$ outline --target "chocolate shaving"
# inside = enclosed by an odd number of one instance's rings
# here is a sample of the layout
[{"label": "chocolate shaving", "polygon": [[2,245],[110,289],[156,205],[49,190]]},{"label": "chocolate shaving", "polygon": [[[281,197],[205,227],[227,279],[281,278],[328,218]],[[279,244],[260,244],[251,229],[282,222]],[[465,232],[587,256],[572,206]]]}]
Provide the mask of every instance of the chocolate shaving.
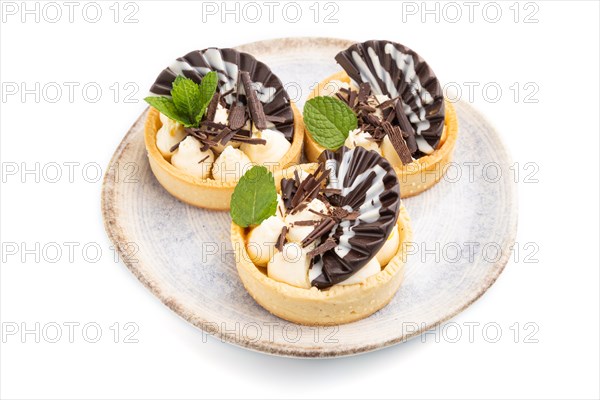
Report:
[{"label": "chocolate shaving", "polygon": [[349,220],[352,221],[357,219],[360,215],[359,211],[355,211],[357,210],[350,212],[345,218],[345,220]]},{"label": "chocolate shaving", "polygon": [[234,133],[230,128],[225,128],[220,132],[214,136],[214,141],[218,143],[220,142],[223,146],[224,145],[230,140]]},{"label": "chocolate shaving", "polygon": [[231,108],[229,114],[228,120],[230,128],[235,130],[240,129],[246,124],[246,112],[245,107],[241,104],[234,104]]},{"label": "chocolate shaving", "polygon": [[348,105],[352,108],[354,108],[356,99],[357,99],[357,92],[355,91],[350,91],[348,98]]},{"label": "chocolate shaving", "polygon": [[247,144],[264,145],[266,144],[266,140],[261,138],[249,138],[245,136],[235,135],[230,140],[234,141]]},{"label": "chocolate shaving", "polygon": [[332,249],[337,246],[336,241],[332,238],[327,238],[325,241],[314,249],[308,252],[307,255],[309,258],[313,258],[326,252]]},{"label": "chocolate shaving", "polygon": [[310,212],[321,217],[326,218],[330,218],[330,216],[329,215],[316,210],[310,209],[309,208],[309,212]]},{"label": "chocolate shaving", "polygon": [[369,83],[362,82],[364,83],[360,83],[359,87],[358,98],[358,102],[361,103],[366,103],[371,91],[371,87]]},{"label": "chocolate shaving", "polygon": [[205,120],[206,121],[202,121],[200,125],[200,129],[211,130],[221,130],[227,127],[225,124],[219,123],[213,121]]},{"label": "chocolate shaving", "polygon": [[284,225],[282,228],[280,235],[279,235],[275,246],[277,250],[281,252],[283,249],[284,243],[285,245],[286,235],[288,230],[287,226]]},{"label": "chocolate shaving", "polygon": [[283,178],[281,181],[281,196],[287,211],[292,207],[291,203],[296,191],[296,181],[293,179],[289,179]]},{"label": "chocolate shaving", "polygon": [[384,120],[388,122],[392,123],[395,117],[395,112],[394,114],[393,110],[385,110],[387,113],[388,114],[384,116]]},{"label": "chocolate shaving", "polygon": [[291,204],[292,209],[291,214],[295,213],[300,210],[297,208],[304,203],[308,203],[309,202],[317,197],[322,187],[322,184],[329,175],[329,170],[323,170],[323,165],[320,163],[316,170],[302,181],[292,199]]},{"label": "chocolate shaving", "polygon": [[259,130],[263,130],[267,128],[266,122],[267,122],[263,107],[257,96],[256,92],[252,86],[249,73],[245,71],[241,71],[240,75],[244,88],[248,105],[249,111],[250,109],[251,118],[255,125]]},{"label": "chocolate shaving", "polygon": [[221,97],[219,92],[217,91],[213,96],[210,102],[209,103],[206,113],[206,119],[212,121],[214,121],[218,104],[219,104],[220,98]]},{"label": "chocolate shaving", "polygon": [[306,247],[313,242],[318,239],[326,233],[328,233],[337,223],[331,218],[324,218],[319,223],[311,233],[303,239],[301,243],[302,247]]},{"label": "chocolate shaving", "polygon": [[251,131],[244,129],[240,129],[235,132],[239,135],[249,137],[253,136],[252,135]]},{"label": "chocolate shaving", "polygon": [[[187,135],[191,136],[197,139],[201,143],[200,150],[204,151],[217,144],[210,136],[198,128],[184,128]],[[177,145],[172,147],[173,151],[179,146],[179,142]]]},{"label": "chocolate shaving", "polygon": [[321,189],[321,192],[325,194],[341,194],[341,189],[333,188],[329,188],[325,187]]},{"label": "chocolate shaving", "polygon": [[357,211],[349,211],[344,208],[340,207],[331,207],[330,211],[331,213],[331,217],[335,219],[338,223],[342,221],[343,220],[349,220],[351,221],[357,219],[360,215],[361,214]]},{"label": "chocolate shaving", "polygon": [[331,211],[332,217],[333,217],[340,220],[344,219],[348,214],[349,216],[349,211],[341,207],[333,207]]},{"label": "chocolate shaving", "polygon": [[179,146],[181,142],[178,142],[178,143],[171,147],[169,151],[172,153],[173,152],[177,149],[178,149]]},{"label": "chocolate shaving", "polygon": [[387,134],[390,139],[391,143],[398,155],[400,159],[404,165],[411,163],[413,161],[410,150],[408,149],[407,144],[403,137],[402,132],[399,127],[395,126],[394,127],[388,122],[384,122],[382,125]]},{"label": "chocolate shaving", "polygon": [[376,110],[376,108],[366,104],[362,105],[360,105],[356,108],[360,111],[363,111],[367,113],[374,113]]},{"label": "chocolate shaving", "polygon": [[221,95],[222,99],[223,98],[233,93],[235,89],[236,88],[232,88],[228,90],[222,94]]},{"label": "chocolate shaving", "polygon": [[377,106],[381,109],[385,109],[390,107],[394,108],[396,105],[397,101],[399,98],[400,97],[395,97],[395,98],[387,100],[382,103],[381,103]]},{"label": "chocolate shaving", "polygon": [[272,122],[277,123],[281,123],[286,122],[286,118],[280,116],[272,115],[266,115],[266,120]]},{"label": "chocolate shaving", "polygon": [[372,114],[369,114],[365,116],[366,122],[376,127],[380,126],[381,124],[381,120],[376,116]]},{"label": "chocolate shaving", "polygon": [[199,161],[198,164],[200,164],[207,160],[210,156],[211,155],[207,155]]},{"label": "chocolate shaving", "polygon": [[307,203],[301,203],[292,210],[291,209],[291,213],[301,212],[302,211],[308,206]]},{"label": "chocolate shaving", "polygon": [[414,154],[418,149],[416,141],[414,129],[412,125],[409,121],[403,109],[403,104],[401,99],[398,99],[396,104],[395,109],[398,125],[404,134],[405,133],[407,135],[406,142],[411,154]]},{"label": "chocolate shaving", "polygon": [[296,192],[291,200],[292,213],[294,213],[294,209],[306,198],[306,185],[310,183],[310,176],[309,176],[299,185]]},{"label": "chocolate shaving", "polygon": [[343,96],[340,92],[338,92],[335,94],[337,98],[346,104],[348,104],[348,102],[347,98]]},{"label": "chocolate shaving", "polygon": [[301,221],[295,221],[293,224],[293,225],[298,226],[313,226],[317,224],[318,222],[318,220],[303,220]]},{"label": "chocolate shaving", "polygon": [[229,130],[226,135],[224,135],[221,139],[221,144],[224,145],[233,139],[236,134],[236,131]]}]

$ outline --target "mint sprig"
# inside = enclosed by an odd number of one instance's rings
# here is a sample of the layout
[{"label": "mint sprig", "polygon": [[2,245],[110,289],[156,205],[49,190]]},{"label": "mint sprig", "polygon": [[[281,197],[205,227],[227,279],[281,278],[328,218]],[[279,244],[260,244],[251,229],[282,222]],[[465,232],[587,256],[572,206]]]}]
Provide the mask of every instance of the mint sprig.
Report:
[{"label": "mint sprig", "polygon": [[242,227],[246,227],[260,224],[262,221],[276,214],[277,200],[277,194],[273,176],[269,170],[263,166],[254,166],[243,175],[235,188],[231,198],[230,213],[233,221],[238,225]]},{"label": "mint sprig", "polygon": [[200,85],[196,84],[193,80],[179,75],[172,84],[171,97],[163,96],[150,96],[143,99],[149,104],[167,117],[180,123],[186,127],[198,127],[217,88],[218,82],[217,72],[211,71],[202,78]]},{"label": "mint sprig", "polygon": [[356,116],[350,107],[340,100],[334,97],[324,96],[318,96],[307,101],[304,107],[304,121],[313,139],[322,146],[328,149],[335,150],[343,145],[350,131],[357,128],[358,121]]}]

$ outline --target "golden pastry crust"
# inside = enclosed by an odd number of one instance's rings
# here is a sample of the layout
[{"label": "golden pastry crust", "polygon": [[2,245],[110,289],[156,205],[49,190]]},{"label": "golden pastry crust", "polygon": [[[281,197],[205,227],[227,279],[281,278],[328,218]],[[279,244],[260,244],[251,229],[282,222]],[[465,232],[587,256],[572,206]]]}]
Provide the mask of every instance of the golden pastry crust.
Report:
[{"label": "golden pastry crust", "polygon": [[[445,100],[445,120],[443,133],[437,149],[430,155],[425,156],[407,165],[393,165],[399,179],[401,197],[405,198],[417,195],[435,185],[442,177],[447,165],[451,161],[458,134],[458,119],[453,104]],[[309,130],[305,129],[304,144],[306,159],[314,163],[325,148],[314,141]],[[325,91],[325,86],[331,81],[335,80],[350,83],[350,79],[345,71],[340,71],[323,80],[310,93],[308,99],[318,96]]]},{"label": "golden pastry crust", "polygon": [[[199,207],[216,210],[230,210],[230,199],[237,182],[224,182],[211,179],[200,179],[189,175],[176,168],[162,156],[156,144],[156,135],[162,124],[159,118],[159,112],[151,106],[145,124],[145,143],[151,168],[159,183],[173,196],[186,203]],[[304,125],[302,116],[294,103],[290,103],[294,116],[294,133],[291,147],[278,164],[266,166],[274,172],[298,163],[300,159],[304,133]]]},{"label": "golden pastry crust", "polygon": [[[394,296],[403,280],[407,245],[413,239],[409,216],[405,208],[401,204],[397,224],[400,237],[400,244],[396,254],[381,272],[367,278],[364,282],[351,285],[338,285],[322,291],[314,287],[307,289],[300,288],[268,278],[265,268],[257,267],[251,260],[246,250],[247,230],[232,222],[231,231],[231,239],[235,253],[238,273],[246,289],[259,304],[276,316],[295,323],[306,325],[335,325],[353,322],[364,318],[386,306]],[[279,191],[281,176],[293,176],[293,168],[275,173],[275,180]],[[310,173],[315,168],[316,164],[305,164],[301,167]]]}]

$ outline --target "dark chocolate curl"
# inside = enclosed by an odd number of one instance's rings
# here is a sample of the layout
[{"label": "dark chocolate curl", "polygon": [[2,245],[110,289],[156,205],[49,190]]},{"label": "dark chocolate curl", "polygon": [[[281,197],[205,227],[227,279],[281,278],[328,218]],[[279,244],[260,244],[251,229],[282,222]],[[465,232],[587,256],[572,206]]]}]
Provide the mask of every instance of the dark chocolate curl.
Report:
[{"label": "dark chocolate curl", "polygon": [[256,92],[253,88],[249,73],[245,71],[240,72],[240,77],[242,81],[245,93],[249,110],[250,110],[251,118],[254,123],[259,130],[263,130],[267,128],[266,121],[266,117],[262,105],[257,96]]}]

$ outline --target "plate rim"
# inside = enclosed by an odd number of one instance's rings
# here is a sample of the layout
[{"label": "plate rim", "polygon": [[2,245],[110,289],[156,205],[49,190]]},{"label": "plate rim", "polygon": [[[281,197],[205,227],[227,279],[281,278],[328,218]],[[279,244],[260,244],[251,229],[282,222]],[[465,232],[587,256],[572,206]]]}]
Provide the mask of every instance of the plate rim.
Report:
[{"label": "plate rim", "polygon": [[[119,161],[127,147],[131,144],[131,138],[136,133],[136,129],[144,120],[150,107],[147,107],[130,127],[112,155],[102,182],[101,193],[101,208],[103,224],[108,237],[117,250],[121,260],[132,274],[155,296],[166,306],[187,322],[222,341],[242,348],[272,355],[294,358],[325,358],[346,357],[382,349],[396,344],[405,342],[446,322],[462,312],[482,297],[485,292],[493,285],[504,270],[511,256],[510,248],[515,244],[518,227],[518,200],[517,185],[513,183],[508,185],[508,196],[512,201],[511,214],[507,235],[502,248],[502,257],[494,263],[493,270],[497,272],[484,282],[472,298],[440,320],[424,326],[413,332],[388,340],[372,344],[360,345],[345,349],[332,348],[328,349],[302,350],[295,348],[286,348],[274,343],[268,345],[243,339],[234,334],[225,332],[219,327],[215,328],[210,323],[189,312],[178,301],[162,291],[145,273],[139,262],[133,263],[120,244],[127,242],[123,227],[119,226],[111,199],[114,198],[117,182],[114,178],[116,173],[115,168],[109,168]],[[329,43],[355,43],[351,40],[329,37],[286,37],[246,43],[235,48],[245,51],[253,47],[279,45],[283,42],[292,41],[323,45]],[[471,114],[477,116],[485,125],[489,126],[498,145],[497,149],[502,151],[509,164],[512,158],[505,143],[493,124],[471,104],[459,100],[460,106],[468,109]]]}]

